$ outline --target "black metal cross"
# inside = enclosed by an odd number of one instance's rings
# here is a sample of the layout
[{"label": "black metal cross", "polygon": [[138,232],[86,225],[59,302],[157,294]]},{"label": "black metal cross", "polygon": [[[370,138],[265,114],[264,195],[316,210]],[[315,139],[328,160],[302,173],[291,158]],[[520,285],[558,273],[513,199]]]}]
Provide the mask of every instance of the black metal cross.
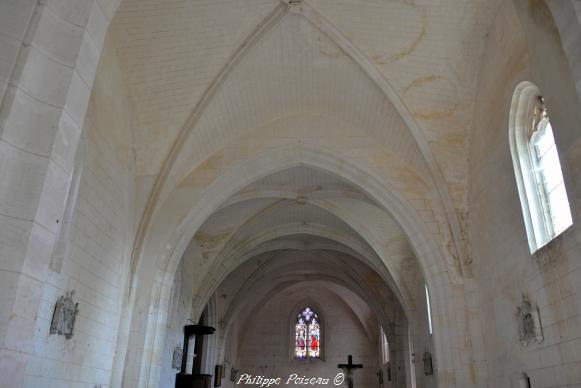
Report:
[{"label": "black metal cross", "polygon": [[346,370],[348,384],[349,388],[353,388],[352,371],[356,369],[362,368],[364,366],[361,364],[353,364],[352,361],[352,355],[348,355],[348,363],[346,364],[338,364],[337,367]]}]

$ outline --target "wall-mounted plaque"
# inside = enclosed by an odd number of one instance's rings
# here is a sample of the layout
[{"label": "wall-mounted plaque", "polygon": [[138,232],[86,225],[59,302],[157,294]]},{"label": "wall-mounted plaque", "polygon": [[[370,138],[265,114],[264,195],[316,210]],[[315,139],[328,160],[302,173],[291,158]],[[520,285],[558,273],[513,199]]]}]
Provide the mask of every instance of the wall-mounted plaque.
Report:
[{"label": "wall-mounted plaque", "polygon": [[533,342],[541,343],[543,341],[544,337],[541,324],[539,310],[537,306],[529,301],[527,296],[523,294],[521,305],[517,308],[517,313],[519,328],[519,337],[521,344],[525,346]]},{"label": "wall-mounted plaque", "polygon": [[180,370],[181,368],[182,358],[183,352],[181,347],[177,345],[174,349],[173,353],[172,362],[172,369],[175,369]]},{"label": "wall-mounted plaque", "polygon": [[78,303],[75,303],[73,299],[74,293],[74,289],[59,298],[55,306],[52,321],[51,320],[50,334],[64,335],[66,339],[72,338],[74,334],[74,328],[76,317],[78,313]]},{"label": "wall-mounted plaque", "polygon": [[423,359],[424,373],[426,376],[431,375],[433,375],[433,366],[432,357],[430,352],[426,351],[425,353],[424,351]]},{"label": "wall-mounted plaque", "polygon": [[232,382],[236,382],[237,377],[238,373],[238,370],[233,368],[231,368],[230,377],[230,381]]}]

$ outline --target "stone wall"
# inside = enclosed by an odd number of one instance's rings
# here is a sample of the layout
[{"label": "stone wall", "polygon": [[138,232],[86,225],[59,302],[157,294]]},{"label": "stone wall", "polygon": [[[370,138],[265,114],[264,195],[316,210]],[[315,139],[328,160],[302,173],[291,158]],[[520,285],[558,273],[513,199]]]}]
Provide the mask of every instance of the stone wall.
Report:
[{"label": "stone wall", "polygon": [[[73,207],[69,233],[64,244],[70,246],[63,256],[54,255],[47,281],[43,289],[33,342],[33,353],[28,360],[25,378],[25,387],[86,385],[107,387],[110,382],[121,310],[126,300],[129,254],[133,233],[132,193],[133,169],[131,149],[130,116],[131,109],[126,98],[113,47],[107,41],[102,55],[100,70],[95,82],[85,124],[86,146],[80,146],[78,152],[86,153],[83,158],[77,157],[75,174],[80,174],[80,182],[76,200],[68,203]],[[76,322],[74,337],[69,340],[57,335],[48,335],[55,303],[59,296],[73,289],[75,290],[75,299],[79,304],[79,312]]]},{"label": "stone wall", "polygon": [[[487,363],[487,387],[513,387],[523,372],[529,374],[533,388],[577,386],[581,380],[580,362],[581,334],[580,315],[581,277],[579,213],[581,208],[580,183],[581,145],[578,95],[550,13],[541,2],[517,2],[503,4],[490,31],[482,68],[479,92],[477,97],[470,153],[470,176],[469,223],[471,253],[479,292],[479,307],[481,318],[480,338]],[[525,228],[510,154],[508,130],[511,101],[516,84],[526,80],[538,85],[547,102],[562,163],[575,224],[550,244],[533,255],[529,252]],[[545,341],[526,346],[520,345],[516,313],[524,292],[539,306]]]},{"label": "stone wall", "polygon": [[409,318],[412,333],[415,370],[416,387],[421,388],[434,388],[437,386],[436,381],[436,375],[424,375],[424,369],[423,356],[425,351],[429,351],[432,356],[434,371],[436,371],[437,361],[434,352],[434,347],[432,341],[432,336],[429,331],[429,322],[427,318],[427,304],[423,279],[418,279],[420,280],[416,286],[414,292],[414,299],[416,302],[416,310],[410,313],[413,315]]},{"label": "stone wall", "polygon": [[159,388],[164,387],[173,388],[175,385],[175,375],[180,371],[172,368],[173,353],[175,347],[183,347],[183,326],[192,322],[187,320],[191,317],[192,284],[193,278],[193,269],[190,263],[182,261],[177,270],[171,294],[164,351],[162,356]]},{"label": "stone wall", "polygon": [[45,285],[49,277],[48,270],[65,207],[67,192],[72,177],[75,157],[97,66],[109,21],[116,9],[119,0],[52,0],[46,1],[25,0],[21,1],[5,1],[0,4],[1,45],[0,74],[0,95],[3,95],[0,116],[0,179],[2,183],[0,194],[0,282],[3,296],[0,300],[0,387],[19,387],[23,384],[29,356],[36,352],[34,334]]}]

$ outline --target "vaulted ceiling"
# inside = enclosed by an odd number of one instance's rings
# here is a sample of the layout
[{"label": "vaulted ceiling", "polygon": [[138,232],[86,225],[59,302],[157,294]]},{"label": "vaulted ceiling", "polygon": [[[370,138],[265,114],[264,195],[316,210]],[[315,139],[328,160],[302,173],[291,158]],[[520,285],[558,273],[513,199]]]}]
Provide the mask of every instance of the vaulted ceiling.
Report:
[{"label": "vaulted ceiling", "polygon": [[[419,151],[399,111],[361,67],[361,61],[353,60],[353,53],[360,53],[364,61],[386,79],[418,127],[429,148],[428,168],[442,173],[456,209],[461,213],[465,207],[467,160],[465,145],[478,79],[479,66],[488,27],[501,0],[368,0],[305,0],[303,9],[273,18],[278,8],[285,6],[280,0],[124,0],[112,24],[112,34],[127,84],[133,108],[134,147],[138,176],[157,176],[182,132],[191,131],[178,175],[201,163],[215,151],[234,141],[240,141],[245,132],[284,116],[312,114],[333,116],[352,127],[353,135],[362,130],[367,131],[400,155],[407,165],[423,174],[420,160],[425,153]],[[312,23],[320,18],[345,40],[342,44]],[[345,53],[345,45],[353,45],[350,53]],[[308,131],[309,123],[297,131]]]},{"label": "vaulted ceiling", "polygon": [[[248,267],[247,262],[261,257],[260,263],[279,256],[285,252],[295,252],[293,261],[309,261],[308,257],[326,255],[318,252],[333,252],[332,255],[354,258],[371,271],[387,286],[405,308],[415,309],[414,291],[421,282],[422,276],[418,262],[404,232],[393,218],[360,190],[340,178],[306,167],[294,167],[268,176],[245,187],[210,216],[196,232],[184,257],[203,257],[203,263],[212,263],[207,273],[213,275],[205,276],[205,268],[199,266],[199,299],[204,300],[231,271],[237,271],[238,283],[251,273],[241,275],[236,268],[241,265]],[[370,279],[368,275],[362,274],[360,278]],[[356,281],[356,285],[367,281]],[[356,270],[346,270],[354,274]]]},{"label": "vaulted ceiling", "polygon": [[[394,294],[383,284],[379,275],[366,265],[348,254],[328,249],[294,250],[280,250],[259,255],[241,265],[228,276],[216,290],[216,298],[220,300],[217,313],[220,321],[227,330],[236,318],[242,322],[254,315],[266,302],[278,294],[286,292],[299,294],[307,288],[315,300],[323,292],[330,291],[346,303],[374,341],[373,328],[367,327],[378,319],[391,326],[398,319],[406,320]],[[309,303],[317,303],[309,299]],[[368,319],[371,315],[375,319]]]},{"label": "vaulted ceiling", "polygon": [[[196,257],[198,298],[205,301],[232,269],[252,258],[275,251],[329,249],[363,260],[384,279],[405,309],[414,309],[413,289],[427,266],[420,266],[409,233],[419,222],[444,254],[427,268],[456,276],[470,273],[463,239],[467,189],[467,141],[478,84],[479,66],[489,28],[501,0],[163,0],[123,0],[111,26],[110,34],[129,96],[140,222],[133,253],[138,258],[144,248],[151,257]],[[300,148],[310,159],[319,153],[337,157],[336,174],[321,171],[299,158],[278,170],[255,171],[277,158],[288,145],[286,158]],[[381,190],[397,197],[392,208],[403,212],[397,217],[366,190],[371,178],[385,185]],[[352,161],[372,171],[356,185],[342,175],[343,161]],[[211,188],[224,198],[211,205],[203,203]],[[238,181],[227,174],[237,168],[249,177]],[[407,228],[400,225],[406,208],[412,212]],[[416,232],[416,244],[423,245],[421,234]]]}]

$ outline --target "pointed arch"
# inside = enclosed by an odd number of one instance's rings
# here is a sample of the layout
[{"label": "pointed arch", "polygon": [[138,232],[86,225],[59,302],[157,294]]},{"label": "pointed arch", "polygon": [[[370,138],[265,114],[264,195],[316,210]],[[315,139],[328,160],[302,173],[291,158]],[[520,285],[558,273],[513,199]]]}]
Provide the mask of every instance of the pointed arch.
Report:
[{"label": "pointed arch", "polygon": [[303,1],[301,14],[340,47],[349,57],[353,59],[386,96],[400,115],[417,144],[430,172],[446,214],[461,272],[465,276],[471,277],[470,259],[467,254],[457,213],[442,172],[419,126],[411,113],[395,89],[379,70],[356,45],[351,42],[341,31],[308,3]]},{"label": "pointed arch", "polygon": [[[396,190],[390,188],[389,184],[379,179],[375,174],[335,153],[331,153],[299,144],[271,148],[240,162],[219,176],[206,188],[201,196],[186,214],[182,214],[176,227],[172,227],[173,233],[165,239],[162,247],[157,240],[150,241],[146,251],[148,260],[142,263],[145,267],[155,265],[161,273],[157,276],[164,278],[174,273],[181,258],[194,234],[206,219],[233,195],[251,183],[271,174],[293,167],[304,166],[316,168],[346,180],[370,197],[394,217],[408,237],[412,247],[421,264],[421,268],[428,283],[433,284],[434,310],[447,311],[449,308],[447,295],[455,291],[450,288],[451,284],[462,285],[462,276],[457,267],[448,263],[447,256],[413,206]],[[434,340],[441,367],[453,363],[445,357],[448,353],[444,350],[448,345],[442,342],[435,335]],[[156,293],[151,301],[152,310],[162,311],[165,301],[161,300],[161,293]],[[436,327],[445,322],[435,321]],[[155,252],[161,248],[161,255]]]},{"label": "pointed arch", "polygon": [[[300,2],[300,14],[316,28],[327,36],[357,64],[367,76],[382,92],[398,113],[410,132],[429,170],[446,218],[453,243],[453,255],[461,276],[470,276],[470,267],[463,240],[459,221],[446,183],[437,162],[418,125],[407,107],[393,87],[363,53],[336,28],[311,6],[304,2]],[[132,277],[136,270],[153,217],[159,205],[158,201],[185,142],[215,96],[234,69],[260,40],[290,12],[296,13],[298,4],[282,2],[267,16],[237,49],[207,89],[179,133],[156,179],[143,211],[134,242],[131,259]]]}]

